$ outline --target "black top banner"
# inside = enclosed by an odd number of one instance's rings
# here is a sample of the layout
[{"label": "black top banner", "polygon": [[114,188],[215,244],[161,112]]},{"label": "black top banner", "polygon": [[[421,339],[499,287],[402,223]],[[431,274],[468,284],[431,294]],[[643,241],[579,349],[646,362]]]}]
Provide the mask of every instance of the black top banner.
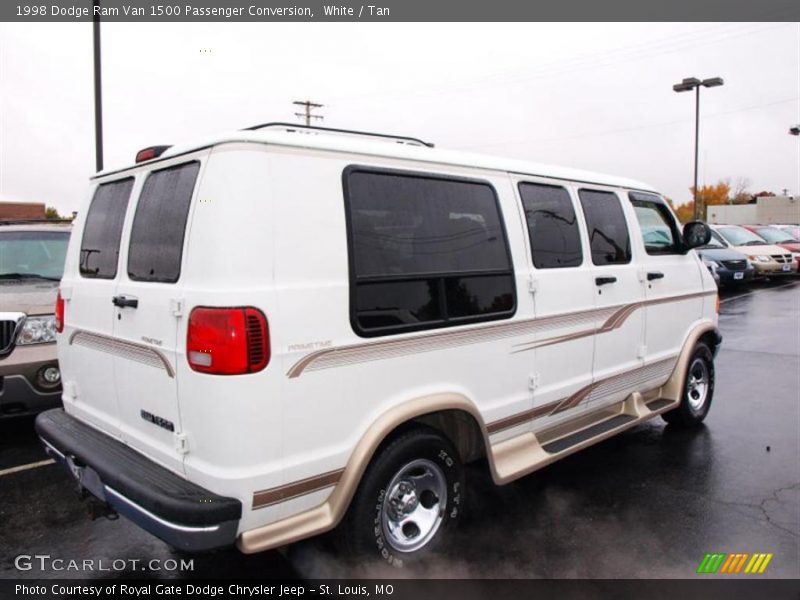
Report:
[{"label": "black top banner", "polygon": [[499,0],[374,0],[376,4],[364,4],[347,0],[324,2],[316,0],[181,0],[51,0],[47,1],[3,0],[0,4],[0,21],[49,22],[90,21],[97,19],[114,22],[252,22],[309,21],[343,22],[351,21],[390,22],[620,22],[700,22],[713,21],[736,22],[785,22],[800,21],[800,2],[796,0]]}]

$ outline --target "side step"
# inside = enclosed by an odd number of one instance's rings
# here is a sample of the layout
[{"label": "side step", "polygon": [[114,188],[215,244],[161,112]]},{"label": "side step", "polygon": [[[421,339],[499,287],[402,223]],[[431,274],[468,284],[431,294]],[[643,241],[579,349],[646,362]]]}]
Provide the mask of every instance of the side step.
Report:
[{"label": "side step", "polygon": [[625,414],[620,414],[607,420],[603,421],[585,429],[580,430],[572,434],[543,445],[542,448],[549,453],[556,453],[561,452],[588,440],[626,424],[637,420],[636,416]]}]

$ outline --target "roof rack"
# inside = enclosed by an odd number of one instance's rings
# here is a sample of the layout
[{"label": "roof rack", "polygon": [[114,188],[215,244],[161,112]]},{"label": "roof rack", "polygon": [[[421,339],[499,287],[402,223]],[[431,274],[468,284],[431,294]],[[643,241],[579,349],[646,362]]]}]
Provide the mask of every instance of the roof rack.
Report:
[{"label": "roof rack", "polygon": [[426,147],[433,148],[435,144],[412,137],[401,136],[370,132],[305,125],[300,125],[282,122],[270,122],[245,128],[244,131],[251,131],[269,128],[282,128],[289,132],[293,132],[299,130],[306,130],[310,132],[320,132],[335,133],[358,136],[382,138],[392,140],[400,144],[405,144],[418,146],[421,145]]}]

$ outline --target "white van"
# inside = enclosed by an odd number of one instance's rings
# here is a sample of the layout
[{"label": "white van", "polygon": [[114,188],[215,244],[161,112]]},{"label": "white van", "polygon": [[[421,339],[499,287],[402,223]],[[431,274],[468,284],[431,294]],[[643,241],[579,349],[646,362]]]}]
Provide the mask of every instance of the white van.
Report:
[{"label": "white van", "polygon": [[717,330],[717,288],[692,248],[709,242],[708,226],[693,222],[681,229],[663,197],[643,183],[587,172],[443,151],[415,139],[272,124],[231,133],[182,148],[149,147],[130,168],[99,173],[75,223],[57,308],[64,409],[40,414],[36,427],[46,447],[106,509],[120,513],[177,548],[199,550],[236,543],[245,554],[269,549],[337,528],[348,551],[401,565],[430,551],[458,522],[469,486],[462,465],[484,456],[496,484],[504,484],[660,414],[671,424],[694,425],[706,417],[714,390],[713,357],[722,339]]}]

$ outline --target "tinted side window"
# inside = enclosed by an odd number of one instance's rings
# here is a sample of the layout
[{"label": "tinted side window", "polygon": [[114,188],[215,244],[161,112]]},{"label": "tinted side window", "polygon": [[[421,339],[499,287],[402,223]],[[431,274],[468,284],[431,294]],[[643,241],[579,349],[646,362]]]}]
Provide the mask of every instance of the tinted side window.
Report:
[{"label": "tinted side window", "polygon": [[81,243],[79,265],[80,275],[89,278],[112,279],[116,277],[121,235],[126,211],[134,180],[132,177],[99,185],[88,210]]},{"label": "tinted side window", "polygon": [[138,203],[131,232],[128,266],[129,277],[134,280],[172,283],[178,280],[180,273],[184,236],[189,207],[199,168],[198,161],[152,172],[146,179]]},{"label": "tinted side window", "polygon": [[520,183],[519,188],[528,227],[534,266],[538,268],[578,267],[582,262],[582,251],[579,230],[572,202],[566,189],[561,187],[526,183]]},{"label": "tinted side window", "polygon": [[611,192],[581,189],[579,193],[582,208],[586,219],[590,242],[593,265],[622,264],[629,263],[631,258],[630,238],[621,204],[616,194]]},{"label": "tinted side window", "polygon": [[444,326],[503,317],[514,313],[515,305],[514,283],[510,257],[496,197],[492,187],[484,183],[397,172],[352,168],[345,172],[345,191],[351,262],[351,290],[352,320],[356,332],[366,336]]},{"label": "tinted side window", "polygon": [[679,254],[681,247],[681,238],[674,219],[666,205],[657,195],[635,192],[630,192],[629,198],[634,207],[647,253],[652,255],[667,254]]}]

